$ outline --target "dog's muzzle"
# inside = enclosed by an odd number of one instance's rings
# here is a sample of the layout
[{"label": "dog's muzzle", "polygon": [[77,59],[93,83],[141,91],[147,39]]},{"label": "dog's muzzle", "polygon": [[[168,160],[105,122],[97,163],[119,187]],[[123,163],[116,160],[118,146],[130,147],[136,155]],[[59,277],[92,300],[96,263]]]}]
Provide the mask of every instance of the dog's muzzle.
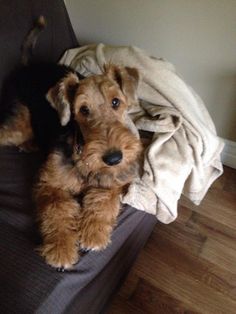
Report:
[{"label": "dog's muzzle", "polygon": [[118,164],[122,161],[123,155],[121,151],[110,151],[106,153],[102,158],[105,164],[110,165],[108,166],[113,166]]}]

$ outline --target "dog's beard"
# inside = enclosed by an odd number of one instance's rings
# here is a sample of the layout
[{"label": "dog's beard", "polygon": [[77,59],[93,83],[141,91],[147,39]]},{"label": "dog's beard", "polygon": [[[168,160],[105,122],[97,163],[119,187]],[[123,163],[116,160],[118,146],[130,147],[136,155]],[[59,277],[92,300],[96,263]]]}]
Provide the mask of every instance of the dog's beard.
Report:
[{"label": "dog's beard", "polygon": [[[76,165],[79,174],[83,179],[87,185],[108,188],[116,186],[122,186],[131,182],[138,172],[139,164],[139,159],[141,151],[141,144],[139,139],[123,126],[118,128],[117,127],[111,128],[106,132],[102,132],[102,134],[96,133],[96,138],[90,137],[88,142],[84,144],[82,151]],[[104,156],[109,149],[116,149],[122,152],[123,157],[120,163],[113,166],[109,166],[105,164],[102,157]]]}]

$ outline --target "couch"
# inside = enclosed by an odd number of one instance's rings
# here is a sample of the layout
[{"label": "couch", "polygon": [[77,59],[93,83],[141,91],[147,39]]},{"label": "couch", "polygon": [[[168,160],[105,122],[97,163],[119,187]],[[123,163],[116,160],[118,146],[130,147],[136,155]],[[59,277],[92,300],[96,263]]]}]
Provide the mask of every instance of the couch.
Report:
[{"label": "couch", "polygon": [[[0,312],[4,314],[48,313],[52,314],[61,313],[97,313],[104,312],[108,305],[111,298],[118,289],[141,249],[147,240],[156,222],[156,218],[128,206],[124,206],[112,236],[112,243],[105,251],[85,253],[78,264],[69,272],[60,273],[46,264],[36,251],[40,239],[34,219],[34,207],[31,197],[31,189],[35,175],[41,163],[42,158],[39,153],[28,153],[20,152],[16,147],[0,147]],[[9,72],[19,63],[21,45],[35,18],[41,15],[45,16],[48,24],[47,28],[40,36],[34,51],[33,59],[52,61],[56,62],[66,49],[79,46],[69,20],[63,0],[6,0],[0,2],[0,41],[1,45],[0,54],[1,59],[0,70],[0,92]]]}]

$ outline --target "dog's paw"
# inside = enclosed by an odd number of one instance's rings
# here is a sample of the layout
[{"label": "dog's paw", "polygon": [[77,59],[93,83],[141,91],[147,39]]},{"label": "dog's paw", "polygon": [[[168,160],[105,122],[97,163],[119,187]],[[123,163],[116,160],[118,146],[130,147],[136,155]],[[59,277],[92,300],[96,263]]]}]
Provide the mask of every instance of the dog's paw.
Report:
[{"label": "dog's paw", "polygon": [[78,248],[77,246],[68,246],[64,243],[60,243],[56,242],[58,243],[43,244],[39,249],[40,254],[45,260],[47,264],[58,269],[70,269],[73,265],[77,263],[79,259]]},{"label": "dog's paw", "polygon": [[83,254],[85,254],[91,251],[89,250],[91,249],[84,248],[80,248],[80,252]]},{"label": "dog's paw", "polygon": [[114,181],[114,175],[110,172],[102,171],[104,172],[94,172],[96,173],[91,172],[88,176],[87,178],[88,182],[89,185],[94,187],[107,188],[111,187]]},{"label": "dog's paw", "polygon": [[24,143],[19,146],[18,147],[19,151],[21,152],[28,153],[35,152],[39,151],[39,147],[37,146],[35,142],[31,141],[28,141]]},{"label": "dog's paw", "polygon": [[88,251],[92,250],[93,251],[99,251],[104,249],[109,245],[111,241],[110,236],[111,232],[110,228],[96,227],[95,228],[92,224],[91,226],[86,228],[86,229],[81,230],[81,233],[79,241],[81,250],[83,251],[87,250]]}]

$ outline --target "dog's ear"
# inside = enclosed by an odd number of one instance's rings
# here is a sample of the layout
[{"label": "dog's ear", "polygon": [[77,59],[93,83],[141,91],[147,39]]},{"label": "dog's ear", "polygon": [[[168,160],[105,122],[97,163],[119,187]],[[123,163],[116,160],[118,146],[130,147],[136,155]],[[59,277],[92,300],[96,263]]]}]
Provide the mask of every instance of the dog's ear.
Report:
[{"label": "dog's ear", "polygon": [[104,66],[105,72],[108,76],[109,77],[117,82],[120,88],[126,96],[134,101],[137,101],[137,91],[140,78],[138,70],[136,68],[126,67],[119,67],[115,65],[106,65]]},{"label": "dog's ear", "polygon": [[54,109],[57,111],[60,119],[61,125],[64,126],[69,122],[71,114],[71,107],[74,99],[75,93],[77,89],[79,84],[79,80],[77,75],[73,73],[69,73],[69,74],[50,89],[46,95],[46,98]]}]

